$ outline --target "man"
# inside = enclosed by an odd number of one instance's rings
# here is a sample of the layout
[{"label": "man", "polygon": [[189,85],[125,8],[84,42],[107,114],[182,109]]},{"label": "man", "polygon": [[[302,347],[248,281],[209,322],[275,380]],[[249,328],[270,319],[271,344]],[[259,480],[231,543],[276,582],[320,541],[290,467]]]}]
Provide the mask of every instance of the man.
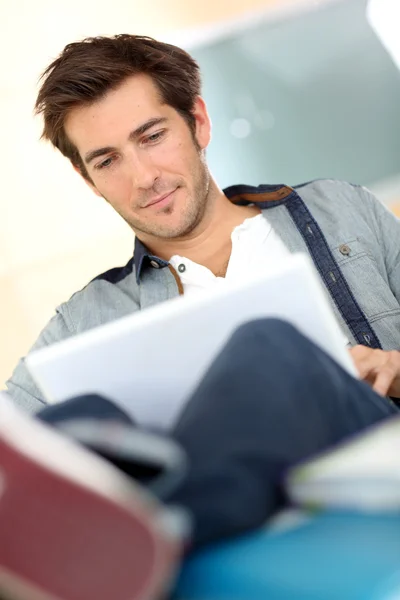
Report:
[{"label": "man", "polygon": [[[204,158],[212,127],[201,94],[197,63],[181,49],[142,37],[123,35],[110,38],[95,38],[67,46],[45,72],[36,107],[44,118],[44,136],[60,150],[95,193],[107,200],[136,233],[134,257],[125,266],[100,275],[60,307],[33,347],[38,348],[181,294],[193,294],[254,273],[264,273],[288,252],[309,251],[331,297],[332,306],[347,337],[354,346],[353,355],[361,374],[380,395],[348,374],[289,324],[270,319],[244,325],[234,334],[194,391],[170,436],[186,452],[190,466],[186,478],[161,498],[164,502],[186,506],[193,518],[192,545],[197,546],[259,526],[283,504],[281,481],[286,468],[398,412],[385,395],[400,397],[400,311],[399,222],[364,189],[340,182],[320,181],[297,187],[236,185],[222,192],[210,175]],[[49,446],[38,456],[34,434],[21,439],[27,472],[15,468],[14,454],[3,452],[2,469],[6,473],[10,503],[10,522],[25,513],[20,492],[31,499],[39,494],[35,475],[44,457],[52,456],[52,469],[46,470],[49,507],[59,506],[55,492],[62,494],[64,483],[55,475],[64,468],[62,453],[52,452]],[[44,408],[45,401],[30,378],[22,360],[8,383],[9,392],[20,408],[39,413],[39,418],[57,427],[72,418],[92,417],[126,421],[117,408],[100,398],[77,398],[64,405]],[[83,573],[95,573],[96,547],[81,563]],[[54,526],[68,538],[64,511],[58,512]],[[48,570],[57,584],[64,578],[63,568]],[[101,491],[93,489],[92,508],[104,500]],[[82,507],[82,488],[75,489],[74,506]],[[6,424],[0,423],[0,440],[7,448]],[[25,565],[16,560],[13,571],[21,576]],[[86,525],[88,510],[79,510],[78,518]],[[23,547],[26,530],[21,526],[18,543]],[[44,581],[42,589],[51,590],[51,580]],[[58,546],[64,548],[64,538],[58,537]],[[40,425],[32,418],[32,431]]]},{"label": "man", "polygon": [[[35,108],[44,118],[43,136],[64,154],[93,191],[112,205],[136,234],[134,257],[123,267],[113,269],[97,277],[60,307],[35,344],[36,349],[183,293],[189,295],[253,273],[264,273],[288,252],[305,251],[310,254],[330,295],[333,309],[346,336],[354,347],[352,353],[361,375],[382,395],[400,396],[400,229],[398,220],[365,189],[337,181],[316,181],[293,188],[283,185],[235,185],[222,192],[206,167],[205,153],[211,134],[211,123],[201,96],[199,68],[195,61],[181,49],[140,36],[119,35],[111,38],[99,37],[68,45],[45,72]],[[37,411],[46,403],[21,361],[7,383],[9,392],[17,404],[30,411]]]}]

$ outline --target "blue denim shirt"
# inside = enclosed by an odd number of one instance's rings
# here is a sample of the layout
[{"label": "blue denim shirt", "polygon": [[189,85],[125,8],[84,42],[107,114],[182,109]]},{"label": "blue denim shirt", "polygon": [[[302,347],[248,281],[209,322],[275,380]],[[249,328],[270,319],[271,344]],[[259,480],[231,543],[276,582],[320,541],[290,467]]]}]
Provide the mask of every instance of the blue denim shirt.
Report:
[{"label": "blue denim shirt", "polygon": [[[238,185],[223,190],[232,202],[243,205],[253,203],[258,205],[291,252],[309,252],[318,272],[329,293],[331,304],[344,333],[352,344],[363,344],[374,348],[400,349],[400,221],[364,188],[333,180],[319,180],[293,188],[282,185],[261,185],[257,187]],[[134,255],[125,266],[113,269],[100,275],[56,309],[55,315],[42,332],[31,350],[42,347],[174,297],[183,292],[178,275],[167,262],[149,253],[140,241],[136,238]],[[46,402],[30,376],[22,358],[6,386],[17,404],[30,411],[38,410]],[[268,260],[268,256],[259,256],[260,261]]]}]

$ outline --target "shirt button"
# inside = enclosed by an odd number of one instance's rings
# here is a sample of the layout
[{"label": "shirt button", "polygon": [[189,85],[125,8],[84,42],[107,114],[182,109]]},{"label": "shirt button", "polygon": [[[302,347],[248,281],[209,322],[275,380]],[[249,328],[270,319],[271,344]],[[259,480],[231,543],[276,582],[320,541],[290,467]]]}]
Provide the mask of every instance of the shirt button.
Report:
[{"label": "shirt button", "polygon": [[159,269],[160,267],[159,263],[157,261],[153,260],[152,261],[151,259],[150,264],[153,268]]},{"label": "shirt button", "polygon": [[343,244],[339,246],[339,250],[341,254],[347,256],[350,254],[351,250],[351,249],[348,245],[344,244]]},{"label": "shirt button", "polygon": [[181,263],[180,265],[179,263],[178,270],[180,273],[184,273],[186,271],[186,267],[185,264]]}]

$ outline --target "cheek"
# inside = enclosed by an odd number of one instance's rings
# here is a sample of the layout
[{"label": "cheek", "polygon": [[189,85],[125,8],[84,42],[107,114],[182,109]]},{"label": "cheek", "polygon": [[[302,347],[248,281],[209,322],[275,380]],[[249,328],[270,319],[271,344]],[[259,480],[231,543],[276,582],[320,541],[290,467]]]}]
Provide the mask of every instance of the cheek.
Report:
[{"label": "cheek", "polygon": [[184,175],[188,170],[188,165],[190,165],[193,159],[193,149],[191,144],[181,140],[174,140],[165,145],[154,149],[153,158],[154,161],[161,173],[169,173],[177,175]]},{"label": "cheek", "polygon": [[95,183],[98,190],[109,203],[116,208],[120,206],[122,207],[130,200],[132,192],[132,180],[122,173],[115,173],[99,178],[98,182]]}]

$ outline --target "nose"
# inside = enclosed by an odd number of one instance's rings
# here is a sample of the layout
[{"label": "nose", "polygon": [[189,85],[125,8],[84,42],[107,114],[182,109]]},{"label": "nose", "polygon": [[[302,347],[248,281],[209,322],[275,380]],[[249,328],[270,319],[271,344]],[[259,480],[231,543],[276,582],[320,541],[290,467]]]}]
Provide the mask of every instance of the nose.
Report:
[{"label": "nose", "polygon": [[130,166],[133,185],[138,189],[151,189],[154,185],[155,181],[160,177],[160,170],[149,155],[146,152],[134,151],[129,162]]}]

